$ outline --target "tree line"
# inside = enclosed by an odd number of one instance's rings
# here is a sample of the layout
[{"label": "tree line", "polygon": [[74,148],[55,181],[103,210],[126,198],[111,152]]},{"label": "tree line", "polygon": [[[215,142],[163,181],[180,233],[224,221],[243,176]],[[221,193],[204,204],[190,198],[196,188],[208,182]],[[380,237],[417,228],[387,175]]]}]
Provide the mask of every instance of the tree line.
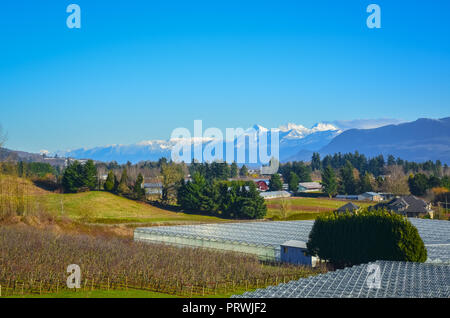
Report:
[{"label": "tree line", "polygon": [[370,173],[376,177],[385,174],[385,168],[388,166],[400,166],[405,174],[410,173],[427,172],[441,177],[445,171],[449,171],[449,168],[447,164],[443,165],[440,160],[433,161],[429,160],[422,163],[413,162],[393,157],[395,156],[389,155],[386,160],[382,154],[373,158],[368,158],[364,155],[356,151],[353,153],[337,153],[333,155],[326,155],[321,161],[319,153],[313,153],[311,161],[311,167],[312,171],[319,170],[323,170],[330,165],[333,169],[337,170],[347,165],[347,161],[351,163],[354,168],[358,170],[360,174]]},{"label": "tree line", "polygon": [[239,219],[258,219],[262,218],[266,215],[267,209],[263,198],[259,194],[253,181],[226,181],[217,179],[210,181],[201,173],[195,171],[191,181],[185,182],[183,179],[177,192],[178,204],[186,211],[205,213],[226,218]]},{"label": "tree line", "polygon": [[[311,162],[311,170],[321,172],[323,189],[324,192],[331,197],[337,194],[353,195],[373,191],[392,193],[396,195],[413,194],[413,195],[422,196],[426,194],[428,190],[441,187],[450,190],[450,177],[448,176],[449,170],[447,166],[441,164],[439,160],[434,163],[430,161],[422,163],[414,163],[390,156],[386,162],[382,155],[367,160],[365,156],[356,152],[342,155],[343,154],[328,155],[322,161],[318,153],[313,154]],[[413,170],[409,169],[413,166]]]}]

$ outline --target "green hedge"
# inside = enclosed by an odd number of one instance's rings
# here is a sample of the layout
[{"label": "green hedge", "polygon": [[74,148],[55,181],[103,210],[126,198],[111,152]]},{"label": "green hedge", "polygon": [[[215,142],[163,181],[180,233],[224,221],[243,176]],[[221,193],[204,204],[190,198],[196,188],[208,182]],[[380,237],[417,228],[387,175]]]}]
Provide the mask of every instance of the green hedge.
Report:
[{"label": "green hedge", "polygon": [[427,258],[427,251],[417,229],[403,216],[381,210],[371,211],[365,210],[357,214],[335,214],[327,216],[319,216],[316,220],[310,233],[307,245],[309,254],[317,256],[321,259],[329,261],[339,267],[348,266],[379,260],[425,262]]}]

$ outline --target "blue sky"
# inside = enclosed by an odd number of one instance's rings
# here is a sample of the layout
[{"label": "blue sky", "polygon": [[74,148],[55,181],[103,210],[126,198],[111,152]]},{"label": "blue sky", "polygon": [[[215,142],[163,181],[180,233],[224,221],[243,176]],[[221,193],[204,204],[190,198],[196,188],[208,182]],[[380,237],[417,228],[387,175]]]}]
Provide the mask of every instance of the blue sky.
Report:
[{"label": "blue sky", "polygon": [[[363,118],[398,118],[409,121],[421,117],[439,118],[449,116],[450,92],[450,1],[265,1],[241,0],[175,1],[27,0],[16,0],[0,3],[0,123],[8,133],[7,147],[29,151],[70,149],[120,143],[128,144],[154,138],[167,139],[175,127],[186,127],[193,130],[193,119],[203,119],[203,127],[248,127],[256,123],[271,128],[290,122],[310,126],[319,121],[349,120]],[[66,28],[66,6],[76,2],[81,8],[82,28],[78,30]],[[381,29],[368,29],[366,25],[366,6],[375,2],[381,6]]]}]

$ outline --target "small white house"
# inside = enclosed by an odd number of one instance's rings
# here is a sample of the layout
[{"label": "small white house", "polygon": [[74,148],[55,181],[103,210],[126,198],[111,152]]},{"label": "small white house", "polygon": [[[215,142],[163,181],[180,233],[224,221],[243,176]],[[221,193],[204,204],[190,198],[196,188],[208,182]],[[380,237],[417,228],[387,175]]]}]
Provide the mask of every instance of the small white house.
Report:
[{"label": "small white house", "polygon": [[319,260],[317,257],[308,255],[307,252],[307,247],[305,242],[301,241],[294,240],[290,240],[281,244],[280,257],[281,261],[283,262],[300,265],[307,265],[315,267]]},{"label": "small white house", "polygon": [[301,192],[313,192],[322,191],[322,186],[320,183],[316,182],[300,182],[298,186],[298,191]]},{"label": "small white house", "polygon": [[286,191],[267,191],[265,192],[261,192],[260,195],[261,196],[265,199],[283,198],[290,197],[291,195],[292,194]]},{"label": "small white house", "polygon": [[144,189],[146,194],[162,194],[162,190],[163,186],[161,182],[155,182],[153,183],[144,183],[143,186]]}]

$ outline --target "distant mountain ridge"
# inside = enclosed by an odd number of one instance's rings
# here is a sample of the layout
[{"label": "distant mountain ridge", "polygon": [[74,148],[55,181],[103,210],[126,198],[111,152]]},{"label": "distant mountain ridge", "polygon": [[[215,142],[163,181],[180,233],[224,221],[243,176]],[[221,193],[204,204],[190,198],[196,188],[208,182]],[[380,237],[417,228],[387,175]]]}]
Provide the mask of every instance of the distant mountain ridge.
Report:
[{"label": "distant mountain ridge", "polygon": [[0,148],[0,161],[11,161],[16,162],[20,161],[27,162],[33,162],[48,163],[53,166],[64,166],[66,162],[64,158],[51,158],[44,156],[41,154],[32,153],[21,151],[17,151],[4,148]]},{"label": "distant mountain ridge", "polygon": [[[291,123],[277,129],[279,136],[280,158],[282,162],[298,160],[309,161],[313,152],[319,152],[322,157],[329,154],[353,152],[357,151],[369,157],[373,157],[382,154],[386,157],[391,154],[406,160],[419,162],[440,160],[444,163],[450,164],[450,117],[439,119],[430,119],[422,118],[412,122],[398,123],[399,121],[391,120],[396,123],[368,129],[342,129],[335,123],[319,123],[309,128]],[[90,159],[107,162],[113,160],[123,164],[129,161],[134,163],[147,160],[156,161],[162,157],[170,158],[172,147],[181,140],[149,140],[130,145],[111,145],[86,149],[86,148],[57,152],[59,157],[69,157],[79,159]],[[4,149],[0,149],[0,160],[9,159],[44,162],[59,164],[63,159],[59,158],[58,161],[52,162],[41,155]],[[268,129],[259,125],[255,125],[244,132],[250,137],[256,138],[255,133],[268,131],[268,145],[272,137]],[[192,155],[194,142],[200,143],[204,146],[211,142],[211,138],[192,139],[190,140],[182,139],[181,141],[190,145]],[[245,145],[235,138],[232,146],[236,152]],[[224,155],[227,145],[224,141],[223,145]],[[246,159],[249,151],[246,146]],[[364,127],[368,124],[366,119]],[[354,121],[346,121],[350,124]]]},{"label": "distant mountain ridge", "polygon": [[[101,161],[110,161],[114,160],[120,163],[124,163],[128,161],[133,162],[148,160],[157,160],[162,157],[171,158],[171,148],[181,140],[149,140],[130,145],[111,145],[87,149],[83,148],[74,150],[56,152],[60,156],[84,159],[88,158]],[[338,127],[328,123],[319,123],[310,128],[290,123],[277,129],[279,134],[280,160],[284,161],[302,149],[309,152],[318,150],[330,142],[329,141],[342,132]],[[256,125],[244,131],[244,135],[257,139],[258,132],[267,132],[269,146],[270,145],[271,135],[271,131],[260,125]],[[209,139],[183,140],[193,147],[193,142],[200,142],[205,145],[212,141]],[[239,148],[245,146],[236,139],[232,142],[236,154]],[[223,151],[225,155],[226,144],[224,141],[223,147]],[[246,149],[246,158],[248,158],[249,149]]]},{"label": "distant mountain ridge", "polygon": [[[422,118],[412,122],[390,125],[372,129],[350,129],[345,131],[337,136],[327,145],[320,149],[319,153],[323,156],[329,154],[333,154],[338,152],[345,153],[357,151],[371,157],[381,154],[385,156],[390,155],[411,161],[423,162],[429,160],[440,160],[444,163],[450,164],[450,117],[439,119],[430,119]],[[302,155],[298,153],[299,158]]]}]

